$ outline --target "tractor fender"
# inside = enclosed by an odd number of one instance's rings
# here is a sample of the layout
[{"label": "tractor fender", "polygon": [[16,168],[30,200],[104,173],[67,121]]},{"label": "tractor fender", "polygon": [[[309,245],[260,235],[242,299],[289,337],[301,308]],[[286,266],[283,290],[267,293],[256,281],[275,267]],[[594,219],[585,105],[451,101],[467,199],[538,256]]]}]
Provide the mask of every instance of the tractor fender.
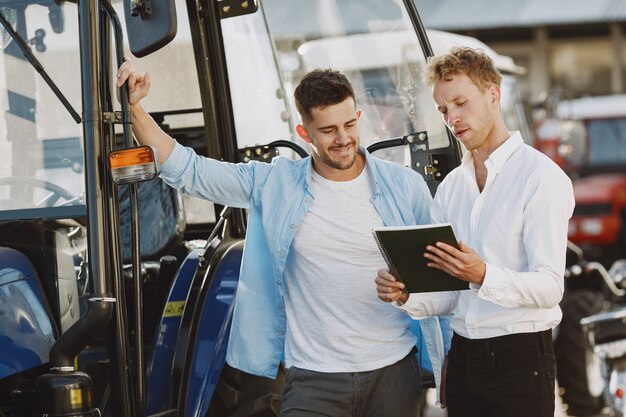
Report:
[{"label": "tractor fender", "polygon": [[175,353],[177,340],[185,304],[191,284],[198,268],[200,256],[204,250],[195,248],[187,256],[179,268],[170,287],[170,290],[165,302],[163,311],[154,336],[154,344],[150,362],[148,364],[146,378],[146,402],[145,409],[146,415],[150,415],[165,411],[169,408],[171,393],[171,374]]},{"label": "tractor fender", "polygon": [[[155,332],[153,351],[147,370],[145,414],[152,415],[176,409],[182,415],[204,415],[199,411],[207,408],[225,362],[226,350],[243,249],[243,241],[220,244],[216,239],[214,247],[195,249],[189,253],[177,272],[166,300],[160,321]],[[202,256],[208,256],[209,268],[204,272],[201,263]]]},{"label": "tractor fender", "polygon": [[240,241],[229,247],[223,255],[215,270],[202,305],[198,319],[197,331],[193,346],[192,360],[187,381],[187,393],[185,411],[185,417],[202,417],[206,415],[209,405],[224,366],[235,298],[238,282],[244,242]]}]

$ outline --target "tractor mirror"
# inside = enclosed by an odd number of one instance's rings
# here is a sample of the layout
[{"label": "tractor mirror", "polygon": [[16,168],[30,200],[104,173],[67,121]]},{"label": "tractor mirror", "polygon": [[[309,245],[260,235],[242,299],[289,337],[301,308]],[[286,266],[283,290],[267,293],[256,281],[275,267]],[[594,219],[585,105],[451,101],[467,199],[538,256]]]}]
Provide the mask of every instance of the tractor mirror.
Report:
[{"label": "tractor mirror", "polygon": [[124,11],[127,30],[127,37],[132,54],[138,57],[143,57],[161,48],[169,43],[176,36],[177,26],[175,0],[124,0]]}]

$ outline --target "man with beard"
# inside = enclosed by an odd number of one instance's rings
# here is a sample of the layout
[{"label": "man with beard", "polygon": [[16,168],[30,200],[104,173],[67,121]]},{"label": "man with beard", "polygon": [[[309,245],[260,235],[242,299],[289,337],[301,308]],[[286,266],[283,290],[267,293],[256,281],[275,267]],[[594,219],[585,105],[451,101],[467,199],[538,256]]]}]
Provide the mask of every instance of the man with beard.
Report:
[{"label": "man with beard", "polygon": [[431,196],[420,175],[402,166],[374,158],[360,145],[359,116],[351,83],[342,74],[331,70],[315,70],[305,76],[295,90],[295,100],[302,122],[295,130],[310,147],[312,156],[296,161],[278,157],[271,164],[255,162],[240,164],[226,163],[199,156],[164,133],[139,103],[151,87],[149,74],[135,71],[127,60],[118,71],[118,87],[128,80],[134,134],[140,143],[156,147],[162,166],[162,177],[165,182],[185,192],[221,204],[249,209],[248,228],[227,355],[228,365],[252,374],[274,378],[283,358],[287,369],[281,416],[417,416],[419,408],[421,381],[415,351],[419,327],[425,339],[436,376],[440,365],[438,319],[429,319],[414,327],[410,318],[392,306],[378,302],[369,277],[385,264],[371,235],[373,227],[410,225],[429,222]]},{"label": "man with beard", "polygon": [[575,205],[571,181],[559,167],[546,156],[525,144],[519,132],[510,132],[505,125],[500,108],[500,75],[487,55],[470,48],[453,48],[451,52],[431,59],[424,72],[426,83],[432,87],[433,99],[447,126],[466,149],[461,165],[448,174],[437,189],[431,214],[434,223],[450,222],[459,241],[459,249],[441,242],[426,247],[427,264],[470,283],[467,291],[402,295],[403,286],[383,268],[376,278],[378,295],[383,301],[392,302],[415,318],[453,313],[451,324],[454,333],[450,349],[442,400],[445,394],[449,417],[548,417],[554,414],[555,361],[551,332],[561,319],[560,301],[563,295],[568,223]]}]

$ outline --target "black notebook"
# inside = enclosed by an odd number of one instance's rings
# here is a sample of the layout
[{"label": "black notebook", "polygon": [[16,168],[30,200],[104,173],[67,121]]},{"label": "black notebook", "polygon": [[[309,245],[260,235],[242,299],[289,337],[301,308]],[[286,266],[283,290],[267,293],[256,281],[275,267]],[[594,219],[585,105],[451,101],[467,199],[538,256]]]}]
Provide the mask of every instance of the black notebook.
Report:
[{"label": "black notebook", "polygon": [[456,278],[441,270],[425,265],[428,261],[423,255],[427,245],[433,245],[438,241],[446,243],[458,248],[458,244],[450,224],[436,224],[398,227],[381,227],[373,230],[374,237],[392,275],[405,284],[406,292],[415,293],[460,290],[469,289],[469,283]]}]

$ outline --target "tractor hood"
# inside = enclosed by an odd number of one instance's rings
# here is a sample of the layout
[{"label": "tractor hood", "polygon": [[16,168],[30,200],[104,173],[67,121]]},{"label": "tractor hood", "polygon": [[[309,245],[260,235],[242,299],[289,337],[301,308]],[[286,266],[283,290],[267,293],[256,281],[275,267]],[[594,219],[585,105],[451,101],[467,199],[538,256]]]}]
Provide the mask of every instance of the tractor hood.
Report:
[{"label": "tractor hood", "polygon": [[626,174],[601,174],[582,178],[574,181],[574,193],[577,204],[584,203],[613,202],[617,201],[626,202]]}]

